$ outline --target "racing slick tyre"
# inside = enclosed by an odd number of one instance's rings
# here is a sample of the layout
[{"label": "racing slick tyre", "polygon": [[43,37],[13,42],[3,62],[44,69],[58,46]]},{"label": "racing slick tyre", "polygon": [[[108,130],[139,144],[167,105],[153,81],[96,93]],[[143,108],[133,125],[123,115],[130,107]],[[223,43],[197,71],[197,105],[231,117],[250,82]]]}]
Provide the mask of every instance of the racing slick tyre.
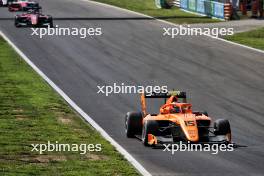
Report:
[{"label": "racing slick tyre", "polygon": [[131,138],[138,134],[141,134],[142,130],[142,123],[143,117],[141,112],[128,112],[125,117],[125,131],[128,138]]},{"label": "racing slick tyre", "polygon": [[148,142],[148,134],[156,135],[159,127],[158,122],[157,122],[153,120],[149,120],[145,122],[143,126],[142,133],[142,141],[145,146],[150,146]]},{"label": "racing slick tyre", "polygon": [[49,25],[50,29],[51,28],[55,27],[53,25],[53,19],[51,19]]},{"label": "racing slick tyre", "polygon": [[48,17],[49,27],[51,28],[55,27],[53,25],[53,19],[51,15],[48,15]]},{"label": "racing slick tyre", "polygon": [[49,28],[53,28],[54,26],[53,27],[53,22],[51,22],[49,26],[51,27]]},{"label": "racing slick tyre", "polygon": [[20,25],[19,22],[18,23],[16,19],[14,24],[16,28],[17,27],[18,28],[22,26]]},{"label": "racing slick tyre", "polygon": [[229,121],[225,119],[219,119],[215,121],[214,124],[214,134],[217,135],[228,135],[226,134],[231,133],[231,129]]}]

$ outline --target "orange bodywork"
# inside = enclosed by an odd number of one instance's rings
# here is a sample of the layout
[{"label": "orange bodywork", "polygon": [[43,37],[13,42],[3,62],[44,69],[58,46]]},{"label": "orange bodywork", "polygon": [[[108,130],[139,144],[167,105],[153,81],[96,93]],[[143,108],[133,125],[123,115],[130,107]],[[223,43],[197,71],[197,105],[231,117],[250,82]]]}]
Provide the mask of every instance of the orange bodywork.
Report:
[{"label": "orange bodywork", "polygon": [[148,143],[149,145],[153,145],[158,144],[157,139],[154,135],[150,134],[148,134]]},{"label": "orange bodywork", "polygon": [[[199,141],[199,137],[197,124],[197,120],[202,120],[211,121],[211,118],[205,115],[201,114],[193,113],[191,104],[185,102],[181,103],[177,102],[177,98],[176,96],[172,96],[167,100],[165,104],[160,107],[160,113],[156,115],[147,114],[146,109],[146,102],[144,94],[141,97],[141,101],[142,111],[144,115],[143,121],[142,124],[144,124],[146,120],[165,121],[170,121],[181,127],[181,128],[185,135],[187,140],[193,142],[197,142]],[[148,137],[151,139],[151,136]]]}]

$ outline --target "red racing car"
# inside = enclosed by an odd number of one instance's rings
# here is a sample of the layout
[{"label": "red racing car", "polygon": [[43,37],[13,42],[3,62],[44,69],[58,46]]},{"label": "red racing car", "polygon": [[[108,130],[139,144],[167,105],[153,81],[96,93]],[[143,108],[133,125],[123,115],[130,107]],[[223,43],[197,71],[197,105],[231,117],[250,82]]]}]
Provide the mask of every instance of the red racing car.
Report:
[{"label": "red racing car", "polygon": [[23,11],[27,11],[31,9],[38,9],[40,8],[39,3],[33,1],[25,0],[19,0],[15,1],[11,1],[13,2],[9,3],[8,8],[8,10],[11,12]]},{"label": "red racing car", "polygon": [[53,20],[52,16],[48,15],[43,15],[39,10],[35,9],[36,10],[31,10],[26,13],[25,13],[18,15],[15,16],[15,26],[18,27],[48,27],[48,26],[52,28],[53,26]]}]

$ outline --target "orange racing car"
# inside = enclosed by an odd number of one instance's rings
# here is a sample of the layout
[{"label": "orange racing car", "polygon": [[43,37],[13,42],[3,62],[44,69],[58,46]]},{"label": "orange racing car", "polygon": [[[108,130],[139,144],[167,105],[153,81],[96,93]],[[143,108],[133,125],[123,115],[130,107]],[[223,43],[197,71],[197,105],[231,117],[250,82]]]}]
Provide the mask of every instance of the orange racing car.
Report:
[{"label": "orange racing car", "polygon": [[[126,134],[128,138],[136,137],[142,140],[143,144],[146,146],[154,146],[160,144],[176,143],[182,141],[182,142],[201,143],[212,143],[227,144],[231,142],[231,130],[229,121],[224,119],[220,119],[216,120],[213,124],[211,119],[206,112],[200,112],[192,110],[192,104],[188,103],[187,102],[186,92],[178,91],[171,91],[166,93],[152,93],[148,95],[144,94],[141,95],[141,112],[128,112],[125,117],[125,128]],[[147,113],[146,106],[146,99],[150,98],[165,99],[165,103],[160,108],[158,114],[153,114]]]}]

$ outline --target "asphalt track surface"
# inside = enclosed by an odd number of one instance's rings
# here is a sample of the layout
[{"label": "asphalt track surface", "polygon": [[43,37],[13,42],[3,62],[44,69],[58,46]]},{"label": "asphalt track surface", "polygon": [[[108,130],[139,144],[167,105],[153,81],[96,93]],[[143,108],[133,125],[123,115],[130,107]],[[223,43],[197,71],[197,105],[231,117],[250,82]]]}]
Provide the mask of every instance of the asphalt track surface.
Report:
[{"label": "asphalt track surface", "polygon": [[[207,37],[191,37],[185,36],[172,39],[162,36],[162,28],[170,25],[153,20],[137,20],[140,16],[130,13],[84,1],[56,0],[42,0],[41,4],[44,12],[52,15],[56,18],[71,18],[71,20],[56,20],[55,23],[61,27],[103,27],[103,36],[84,39],[76,37],[47,37],[40,39],[36,36],[31,36],[31,28],[16,29],[12,20],[0,20],[0,29],[54,82],[121,145],[129,152],[150,172],[154,175],[263,175],[264,171],[264,129],[264,54],[220,41]],[[210,116],[215,119],[220,118],[230,119],[233,135],[233,140],[236,144],[247,146],[238,148],[233,152],[222,152],[216,155],[206,152],[178,152],[174,154],[157,149],[145,148],[138,139],[126,139],[124,131],[124,116],[127,111],[139,110],[139,97],[135,95],[126,95],[120,94],[108,96],[97,94],[97,85],[113,85],[113,83],[132,85],[166,85],[170,87],[190,92],[194,109],[207,110]],[[0,18],[11,18],[14,14],[0,8]],[[103,19],[110,17],[124,18],[119,20]],[[93,17],[101,19],[94,20],[84,19]]]}]

